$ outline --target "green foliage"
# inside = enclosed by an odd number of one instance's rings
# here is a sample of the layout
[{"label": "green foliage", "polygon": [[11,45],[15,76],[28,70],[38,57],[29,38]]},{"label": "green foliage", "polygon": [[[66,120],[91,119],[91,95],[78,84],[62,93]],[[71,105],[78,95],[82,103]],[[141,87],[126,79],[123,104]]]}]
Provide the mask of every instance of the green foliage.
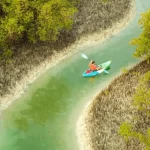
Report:
[{"label": "green foliage", "polygon": [[39,12],[39,15],[37,19],[38,24],[37,22],[38,29],[37,33],[40,39],[40,40],[44,41],[48,39],[51,39],[56,40],[57,36],[62,29],[69,29],[71,26],[73,22],[73,21],[70,16],[71,16],[75,13],[76,9],[74,7],[73,9],[71,5],[68,1],[64,0],[53,0],[55,1],[50,1],[41,6],[41,8]]},{"label": "green foliage", "polygon": [[124,74],[128,73],[130,71],[126,68],[123,68],[122,71]]},{"label": "green foliage", "polygon": [[9,61],[10,56],[8,52],[10,53],[11,45],[15,44],[15,42],[19,42],[24,40],[32,42],[36,42],[40,40],[43,41],[47,41],[56,40],[61,31],[65,29],[70,29],[73,23],[73,16],[74,14],[77,10],[75,6],[79,1],[80,0],[2,0],[4,1],[0,1],[0,12],[1,10],[0,17],[0,60],[4,60]]},{"label": "green foliage", "polygon": [[138,38],[133,39],[130,43],[131,45],[135,45],[137,46],[136,48],[136,52],[135,50],[134,56],[138,57],[142,57],[142,56],[146,57],[150,57],[150,9],[146,12],[144,14],[143,12],[139,21],[139,24],[143,30],[141,34]]},{"label": "green foliage", "polygon": [[0,2],[0,5],[2,9],[3,14],[0,18],[0,46],[4,43],[10,44],[11,43],[19,39],[20,39],[24,38],[29,40],[30,41],[34,42],[38,40],[46,41],[47,40],[56,40],[61,30],[66,29],[70,29],[73,22],[73,18],[72,18],[74,14],[77,10],[74,5],[75,5],[76,0],[31,0],[33,1],[27,0],[4,0]]},{"label": "green foliage", "polygon": [[132,126],[127,122],[125,122],[120,126],[119,133],[122,137],[124,137],[125,140],[128,141],[130,136],[132,136]]},{"label": "green foliage", "polygon": [[4,13],[5,11],[5,16],[0,19],[1,24],[0,25],[0,30],[1,36],[0,41],[8,43],[11,43],[17,40],[23,36],[26,30],[28,24],[30,24],[32,19],[33,19],[33,13],[29,8],[29,4],[28,0],[11,0],[7,1],[8,0],[1,2],[0,3],[2,6]]},{"label": "green foliage", "polygon": [[102,0],[102,2],[107,3],[109,1],[107,0]]},{"label": "green foliage", "polygon": [[4,49],[4,52],[3,50],[0,56],[0,60],[1,62],[5,62],[5,65],[11,62],[11,57],[13,54],[11,50],[9,49]]},{"label": "green foliage", "polygon": [[141,73],[136,71],[132,72],[133,75],[139,77]]},{"label": "green foliage", "polygon": [[146,112],[149,114],[150,112],[149,105],[150,107],[150,87],[149,89],[150,85],[150,71],[146,73],[142,79],[141,77],[141,79],[138,86],[137,87],[135,93],[133,97],[133,103],[136,107],[137,106],[138,109]]},{"label": "green foliage", "polygon": [[127,122],[125,122],[120,126],[119,133],[125,140],[127,142],[130,140],[128,139],[133,139],[133,138],[138,140],[145,145],[145,150],[150,150],[150,128],[148,129],[146,134],[143,134],[139,132],[135,132],[133,129],[132,125]]},{"label": "green foliage", "polygon": [[108,95],[109,91],[108,90],[104,90],[105,95]]}]

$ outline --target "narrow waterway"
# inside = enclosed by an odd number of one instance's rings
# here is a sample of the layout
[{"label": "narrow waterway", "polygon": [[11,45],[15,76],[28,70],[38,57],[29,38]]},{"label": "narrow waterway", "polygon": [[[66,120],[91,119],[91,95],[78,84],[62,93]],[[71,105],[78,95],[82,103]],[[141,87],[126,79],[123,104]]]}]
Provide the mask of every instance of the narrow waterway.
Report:
[{"label": "narrow waterway", "polygon": [[[150,0],[136,0],[136,6],[137,10],[136,15],[127,27],[121,31],[121,32],[102,43],[99,41],[93,46],[81,46],[77,48],[81,48],[80,49],[79,53],[63,61],[58,65],[54,68],[49,70],[43,75],[34,82],[19,99],[15,101],[12,105],[1,114],[0,121],[0,150],[70,150],[78,150],[78,147],[76,133],[76,123],[79,116],[83,108],[96,92],[103,88],[115,77],[119,74],[122,69],[132,65],[139,61],[132,56],[135,49],[134,47],[129,46],[129,42],[132,38],[136,37],[140,34],[140,30],[137,24],[138,19],[139,21],[140,14],[150,8]],[[83,71],[87,69],[88,61],[83,59],[81,56],[81,52],[87,54],[90,58],[94,59],[97,63],[101,63],[111,59],[112,61],[110,72],[108,75],[102,74],[99,76],[92,78],[83,78],[82,75]]]}]

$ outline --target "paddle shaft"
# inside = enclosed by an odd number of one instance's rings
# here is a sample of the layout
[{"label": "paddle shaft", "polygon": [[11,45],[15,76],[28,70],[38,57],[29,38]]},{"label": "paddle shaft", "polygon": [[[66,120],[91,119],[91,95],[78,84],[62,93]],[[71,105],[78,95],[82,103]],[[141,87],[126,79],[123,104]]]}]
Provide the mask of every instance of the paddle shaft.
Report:
[{"label": "paddle shaft", "polygon": [[[82,57],[88,60],[93,61],[91,59],[86,56],[88,55],[82,54]],[[104,69],[105,74],[106,73],[110,73],[108,71]],[[95,64],[96,66],[101,67],[99,65]]]}]

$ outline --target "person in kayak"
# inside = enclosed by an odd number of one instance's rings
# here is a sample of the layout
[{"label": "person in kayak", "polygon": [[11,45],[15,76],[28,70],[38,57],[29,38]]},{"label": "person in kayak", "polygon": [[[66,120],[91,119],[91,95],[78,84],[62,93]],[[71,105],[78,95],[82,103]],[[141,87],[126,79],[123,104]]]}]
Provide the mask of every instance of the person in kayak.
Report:
[{"label": "person in kayak", "polygon": [[91,60],[89,64],[89,67],[91,71],[96,71],[102,69],[101,67],[96,65],[94,60]]}]

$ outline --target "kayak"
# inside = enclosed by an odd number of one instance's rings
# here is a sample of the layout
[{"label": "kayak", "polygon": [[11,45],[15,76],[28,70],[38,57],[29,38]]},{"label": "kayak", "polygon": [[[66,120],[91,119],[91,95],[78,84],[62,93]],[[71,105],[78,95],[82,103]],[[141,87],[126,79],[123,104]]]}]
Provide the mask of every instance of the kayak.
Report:
[{"label": "kayak", "polygon": [[105,72],[105,70],[109,68],[111,63],[111,59],[110,61],[105,62],[97,66],[99,66],[103,68],[97,71],[92,71],[89,69],[85,71],[82,75],[84,77],[89,77],[96,76],[104,72]]}]

